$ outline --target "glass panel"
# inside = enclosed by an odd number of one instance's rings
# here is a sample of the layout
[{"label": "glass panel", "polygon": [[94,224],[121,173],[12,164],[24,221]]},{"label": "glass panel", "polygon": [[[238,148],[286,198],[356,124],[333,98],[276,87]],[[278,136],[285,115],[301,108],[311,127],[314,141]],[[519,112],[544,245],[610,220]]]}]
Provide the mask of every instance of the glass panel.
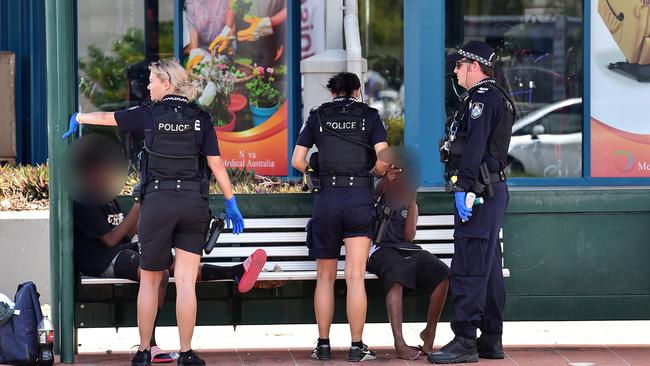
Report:
[{"label": "glass panel", "polygon": [[[582,122],[583,38],[582,1],[560,0],[447,0],[446,48],[449,54],[470,40],[479,40],[487,43],[494,48],[499,58],[495,68],[497,82],[504,87],[515,103],[518,114],[513,130],[508,159],[508,169],[510,177],[582,177]],[[459,107],[457,95],[462,89],[455,80],[446,89],[446,107],[449,117]],[[448,78],[455,79],[451,64],[447,70]]]},{"label": "glass panel", "polygon": [[77,19],[78,24],[79,100],[82,111],[89,112],[98,110],[111,111],[130,107],[149,99],[147,87],[148,81],[148,63],[159,58],[173,56],[173,0],[154,1],[130,0],[107,1],[103,0],[85,0],[78,2]]},{"label": "glass panel", "polygon": [[[105,111],[114,111],[131,107],[151,99],[147,88],[149,75],[148,64],[158,58],[173,57],[173,0],[86,0],[78,2],[77,11],[78,43],[78,89],[80,112]],[[82,125],[83,134],[98,133],[108,135],[120,142],[128,153],[133,164],[137,163],[137,154],[142,149],[143,140],[141,136],[126,136],[113,127]]]},{"label": "glass panel", "polygon": [[197,103],[211,113],[213,121],[219,140],[220,150],[226,167],[254,175],[286,176],[288,172],[287,100],[286,25],[286,0],[184,0],[184,64],[192,77],[203,85],[203,92]]},{"label": "glass panel", "polygon": [[363,56],[368,62],[368,72],[365,76],[365,101],[372,107],[378,109],[383,118],[388,130],[389,145],[402,145],[404,140],[403,134],[404,126],[403,97],[404,93],[403,81],[404,77],[403,58],[403,0],[361,0],[359,4],[359,15],[360,33],[363,50]]},{"label": "glass panel", "polygon": [[590,104],[591,173],[591,177],[650,177],[650,125],[647,121],[646,110],[650,94],[648,86],[650,79],[650,0],[591,0],[591,31]]}]

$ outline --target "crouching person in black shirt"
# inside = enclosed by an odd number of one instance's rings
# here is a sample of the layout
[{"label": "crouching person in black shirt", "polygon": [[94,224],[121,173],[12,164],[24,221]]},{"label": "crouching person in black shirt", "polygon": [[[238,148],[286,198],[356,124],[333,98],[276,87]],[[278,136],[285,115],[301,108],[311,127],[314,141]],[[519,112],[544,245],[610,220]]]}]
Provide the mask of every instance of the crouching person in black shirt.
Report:
[{"label": "crouching person in black shirt", "polygon": [[[433,254],[412,243],[415,237],[418,212],[416,201],[416,189],[399,169],[391,166],[375,188],[375,199],[382,197],[383,204],[392,208],[386,230],[380,243],[373,243],[368,261],[367,270],[377,276],[386,294],[386,306],[394,338],[394,346],[398,357],[404,359],[417,359],[422,353],[427,354],[432,350],[437,324],[447,295],[449,283],[449,268]],[[402,298],[404,290],[423,290],[430,295],[426,328],[419,334],[424,344],[418,349],[408,346],[405,342],[402,332],[403,306]]]}]

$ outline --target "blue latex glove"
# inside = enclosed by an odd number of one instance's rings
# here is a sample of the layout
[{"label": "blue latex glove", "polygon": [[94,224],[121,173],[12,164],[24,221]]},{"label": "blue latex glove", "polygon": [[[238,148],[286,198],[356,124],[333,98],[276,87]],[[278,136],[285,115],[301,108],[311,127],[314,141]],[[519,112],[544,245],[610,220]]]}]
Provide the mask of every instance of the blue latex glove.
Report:
[{"label": "blue latex glove", "polygon": [[64,139],[66,138],[77,131],[79,124],[76,119],[78,112],[73,114],[70,118],[69,127],[68,131],[64,133],[65,134],[61,137]]},{"label": "blue latex glove", "polygon": [[231,199],[227,200],[224,199],[226,207],[226,215],[225,219],[227,228],[232,228],[234,234],[239,234],[243,231],[244,227],[244,223],[243,218],[238,208],[236,200],[234,196]]},{"label": "blue latex glove", "polygon": [[455,192],[455,205],[460,218],[464,222],[468,221],[471,216],[472,208],[467,207],[465,203],[466,201],[466,192]]}]

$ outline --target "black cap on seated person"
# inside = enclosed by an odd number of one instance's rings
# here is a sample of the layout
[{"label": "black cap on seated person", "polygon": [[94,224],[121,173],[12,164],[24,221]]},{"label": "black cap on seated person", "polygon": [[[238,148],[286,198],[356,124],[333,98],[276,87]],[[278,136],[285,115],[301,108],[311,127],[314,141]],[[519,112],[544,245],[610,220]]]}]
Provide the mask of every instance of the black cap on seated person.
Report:
[{"label": "black cap on seated person", "polygon": [[446,59],[449,62],[456,62],[464,58],[470,59],[478,62],[490,68],[493,68],[496,60],[496,54],[492,48],[486,43],[479,41],[470,41],[460,48],[457,52],[447,56]]}]

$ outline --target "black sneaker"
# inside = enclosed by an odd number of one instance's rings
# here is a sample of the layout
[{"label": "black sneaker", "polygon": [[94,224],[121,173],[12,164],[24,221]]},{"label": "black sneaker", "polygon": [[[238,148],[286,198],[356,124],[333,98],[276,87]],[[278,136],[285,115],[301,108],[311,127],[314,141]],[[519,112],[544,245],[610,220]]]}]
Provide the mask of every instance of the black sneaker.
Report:
[{"label": "black sneaker", "polygon": [[348,362],[358,362],[376,359],[376,353],[368,348],[367,345],[363,344],[363,348],[361,348],[354,346],[350,348],[348,355]]},{"label": "black sneaker", "polygon": [[204,366],[206,365],[205,361],[198,357],[198,356],[195,351],[191,350],[187,350],[189,351],[179,353],[179,357],[177,361],[178,366],[182,366],[197,365]]},{"label": "black sneaker", "polygon": [[131,365],[134,366],[151,366],[151,355],[150,350],[145,350],[143,351],[138,351],[132,359],[132,361]]},{"label": "black sneaker", "polygon": [[331,349],[330,345],[321,345],[316,347],[313,351],[311,355],[311,358],[322,361],[331,359]]}]

